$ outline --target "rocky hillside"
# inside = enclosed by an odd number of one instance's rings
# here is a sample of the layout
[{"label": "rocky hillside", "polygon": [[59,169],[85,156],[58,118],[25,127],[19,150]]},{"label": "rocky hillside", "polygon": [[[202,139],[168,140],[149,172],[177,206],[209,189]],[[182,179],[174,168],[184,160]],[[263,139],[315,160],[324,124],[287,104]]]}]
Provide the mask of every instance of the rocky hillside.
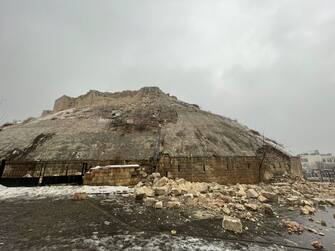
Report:
[{"label": "rocky hillside", "polygon": [[232,156],[246,156],[255,155],[256,150],[265,143],[258,133],[230,119],[200,110],[198,106],[179,101],[176,97],[163,93],[158,87],[146,87],[136,91],[127,91],[116,93],[104,93],[96,91],[90,91],[86,94],[75,98],[64,96],[56,100],[53,111],[45,111],[40,118],[32,118],[17,124],[6,124],[0,128],[0,158],[34,160],[101,159],[147,159],[155,156],[159,153],[166,153],[176,156],[192,155],[197,156],[211,155]]}]

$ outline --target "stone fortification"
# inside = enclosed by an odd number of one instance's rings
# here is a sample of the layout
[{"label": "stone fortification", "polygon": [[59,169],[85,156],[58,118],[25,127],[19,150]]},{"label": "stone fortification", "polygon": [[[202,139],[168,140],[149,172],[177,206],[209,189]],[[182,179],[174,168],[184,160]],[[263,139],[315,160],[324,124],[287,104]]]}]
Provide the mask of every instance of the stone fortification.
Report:
[{"label": "stone fortification", "polygon": [[55,101],[53,112],[57,112],[73,108],[92,107],[122,107],[126,105],[134,104],[142,101],[146,98],[156,98],[163,97],[164,93],[160,89],[156,87],[145,87],[137,91],[127,91],[111,93],[112,92],[100,92],[95,90],[91,90],[87,93],[76,98],[71,97],[64,95]]},{"label": "stone fortification", "polygon": [[[179,100],[175,97],[165,93],[156,87],[146,87],[136,91],[128,91],[112,93],[106,92],[90,91],[86,94],[75,98],[64,96],[56,100],[53,110],[44,112],[40,118],[32,118],[21,123],[9,124],[0,128],[0,159],[33,161],[112,160],[147,160],[158,166],[163,170],[176,176],[184,175],[188,177],[199,171],[199,177],[222,177],[222,182],[230,180],[237,182],[245,176],[238,168],[251,178],[247,182],[257,182],[260,175],[272,178],[273,174],[282,173],[292,173],[299,174],[300,161],[290,162],[295,157],[280,145],[241,124],[234,120],[201,110],[197,105],[189,104]],[[264,156],[258,151],[266,145],[276,150],[279,154]],[[169,156],[171,160],[170,164],[165,163],[161,156]],[[258,157],[257,161],[243,161],[244,157],[249,160]],[[290,168],[292,162],[298,168]],[[225,168],[228,164],[228,169],[220,170],[221,166]],[[260,160],[262,165],[255,164]],[[232,161],[226,161],[228,156]]]}]

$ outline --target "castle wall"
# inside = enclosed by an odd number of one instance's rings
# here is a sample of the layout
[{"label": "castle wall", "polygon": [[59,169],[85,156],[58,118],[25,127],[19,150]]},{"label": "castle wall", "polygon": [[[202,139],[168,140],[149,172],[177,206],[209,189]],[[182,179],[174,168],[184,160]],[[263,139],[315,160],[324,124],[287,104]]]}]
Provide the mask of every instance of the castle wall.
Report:
[{"label": "castle wall", "polygon": [[[207,157],[187,156],[171,157],[168,155],[162,155],[158,161],[155,171],[170,178],[183,178],[190,181],[199,182],[214,182],[222,184],[231,184],[242,183],[249,184],[258,183],[262,181],[269,181],[277,176],[281,176],[286,173],[292,177],[302,177],[300,158],[288,157],[275,150],[267,150],[265,156],[263,152],[256,156],[241,156],[223,157],[217,156]],[[84,175],[84,184],[91,185],[134,185],[143,177],[143,172],[150,173],[154,171],[153,164],[150,160],[83,160],[79,161],[7,161],[4,169],[3,178],[41,177],[66,176]],[[92,167],[114,165],[129,165],[132,164],[138,164],[140,168],[129,167],[121,168],[104,168],[91,171],[87,173]]]},{"label": "castle wall", "polygon": [[116,106],[125,105],[130,103],[134,103],[138,97],[135,95],[140,91],[128,91],[112,93],[106,93],[95,91],[89,91],[87,94],[74,98],[66,96],[63,96],[56,100],[54,105],[53,112],[56,112],[72,108],[77,108],[89,106],[91,107],[98,106]]},{"label": "castle wall", "polygon": [[267,182],[273,179],[277,176],[288,175],[292,177],[302,177],[302,168],[300,159],[296,157],[287,156],[280,151],[272,147],[267,146],[261,149],[256,153],[261,161],[261,166],[260,175],[263,181]]},{"label": "castle wall", "polygon": [[292,176],[297,177],[303,177],[302,165],[301,161],[299,157],[292,157],[290,161],[291,161],[290,165],[291,167],[290,172]]},{"label": "castle wall", "polygon": [[74,98],[72,98],[67,96],[63,96],[56,100],[54,106],[53,111],[56,112],[69,109],[74,107],[75,101],[74,103]]},{"label": "castle wall", "polygon": [[86,173],[84,177],[84,185],[103,185],[126,186],[133,186],[137,184],[141,179],[143,174],[146,173],[146,168],[142,166],[143,167],[137,166],[127,166],[119,167],[111,166],[107,166],[101,168],[93,169]]},{"label": "castle wall", "polygon": [[249,157],[245,156],[241,157],[170,157],[167,154],[160,159],[156,170],[163,176],[174,178],[183,178],[190,181],[209,182],[216,182],[222,184],[249,183],[250,184],[260,182],[260,160],[256,157]]}]

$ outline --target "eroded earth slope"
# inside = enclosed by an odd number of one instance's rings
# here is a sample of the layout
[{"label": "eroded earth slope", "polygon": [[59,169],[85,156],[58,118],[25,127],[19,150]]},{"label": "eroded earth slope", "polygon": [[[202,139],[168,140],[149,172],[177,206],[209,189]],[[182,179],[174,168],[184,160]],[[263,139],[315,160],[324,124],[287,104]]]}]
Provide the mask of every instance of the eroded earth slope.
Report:
[{"label": "eroded earth slope", "polygon": [[211,155],[232,156],[254,155],[256,151],[263,143],[261,137],[255,132],[233,120],[207,112],[203,111],[197,106],[180,101],[175,97],[164,93],[158,87],[146,87],[136,91],[127,91],[116,93],[104,93],[96,91],[90,91],[85,95],[75,98],[64,96],[56,100],[53,111],[44,112],[40,118],[31,118],[21,123],[7,124],[0,128],[0,158],[31,160],[103,159],[148,159],[160,153],[168,153],[175,156],[207,156]]}]

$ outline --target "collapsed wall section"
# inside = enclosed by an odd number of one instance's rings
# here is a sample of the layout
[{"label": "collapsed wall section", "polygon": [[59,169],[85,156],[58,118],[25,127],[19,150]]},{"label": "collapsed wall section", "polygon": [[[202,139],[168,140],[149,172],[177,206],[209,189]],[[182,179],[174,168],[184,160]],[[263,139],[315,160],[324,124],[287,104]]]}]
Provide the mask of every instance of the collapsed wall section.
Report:
[{"label": "collapsed wall section", "polygon": [[300,157],[291,157],[290,162],[290,174],[294,177],[303,177],[302,166],[301,162]]},{"label": "collapsed wall section", "polygon": [[276,179],[276,177],[280,177],[284,175],[289,176],[292,178],[298,177],[302,177],[302,168],[300,158],[293,156],[289,156],[285,154],[279,150],[271,146],[263,146],[262,148],[258,149],[257,154],[258,157],[261,161],[260,176],[262,177],[262,181],[267,182]]}]

